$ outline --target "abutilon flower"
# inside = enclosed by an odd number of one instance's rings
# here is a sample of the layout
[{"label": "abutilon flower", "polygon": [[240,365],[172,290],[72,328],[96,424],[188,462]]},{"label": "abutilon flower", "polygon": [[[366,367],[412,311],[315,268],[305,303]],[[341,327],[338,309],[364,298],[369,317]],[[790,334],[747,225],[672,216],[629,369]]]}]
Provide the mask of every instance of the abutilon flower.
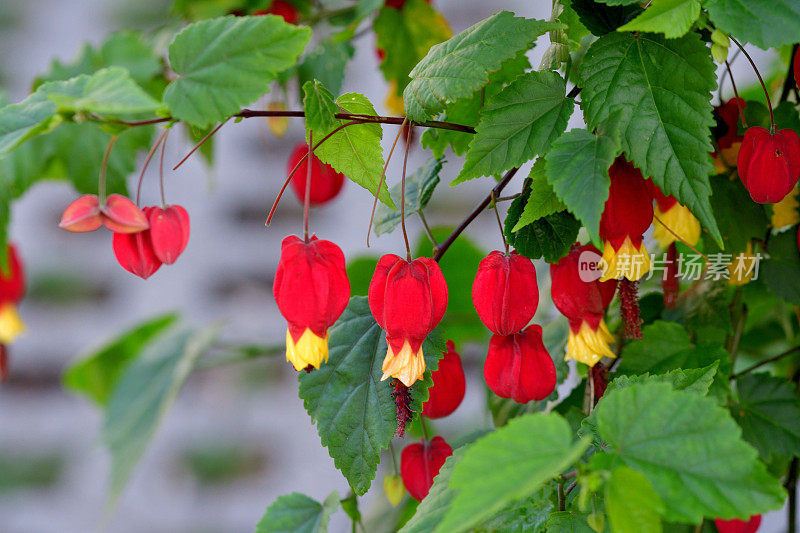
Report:
[{"label": "abutilon flower", "polygon": [[724,520],[718,518],[713,520],[719,533],[756,533],[761,523],[761,515],[753,515],[746,521],[738,519]]},{"label": "abutilon flower", "polygon": [[[310,191],[309,200],[311,205],[320,205],[328,202],[338,195],[342,188],[344,181],[344,175],[335,171],[330,165],[324,163],[312,154]],[[299,200],[304,203],[307,178],[308,160],[304,160],[300,165],[291,182],[292,188]],[[292,171],[301,159],[308,154],[308,144],[300,143],[295,148],[291,154],[287,163],[287,173]]]},{"label": "abutilon flower", "polygon": [[433,384],[429,389],[429,399],[423,405],[422,415],[433,419],[448,416],[461,404],[465,394],[465,377],[459,354],[455,350],[453,341],[447,340],[447,349],[439,363],[438,369],[431,374]]},{"label": "abutilon flower", "polygon": [[573,359],[593,367],[604,356],[615,357],[609,346],[614,340],[606,325],[603,317],[605,310],[613,298],[617,287],[616,280],[602,282],[598,280],[597,265],[592,263],[600,257],[597,249],[590,244],[581,246],[576,243],[568,254],[550,267],[551,277],[551,293],[554,304],[568,320],[570,328],[566,350],[566,360]]},{"label": "abutilon flower", "polygon": [[699,222],[689,209],[681,204],[672,196],[666,196],[654,182],[648,179],[646,183],[651,194],[656,203],[654,210],[654,235],[661,248],[666,248],[680,238],[691,245],[696,245],[699,240],[701,229]]},{"label": "abutilon flower", "polygon": [[394,508],[398,506],[406,492],[402,477],[395,474],[388,474],[384,477],[383,486],[387,499]]},{"label": "abutilon flower", "polygon": [[449,444],[440,436],[435,436],[431,441],[411,444],[405,447],[401,454],[401,476],[404,484],[410,495],[419,502],[427,496],[436,476],[448,457],[452,455],[453,451]]},{"label": "abutilon flower", "polygon": [[798,199],[798,186],[796,185],[782,200],[772,205],[772,210],[771,225],[776,228],[782,228],[797,225],[800,221],[800,212],[797,211],[800,206]]},{"label": "abutilon flower", "polygon": [[796,185],[800,176],[800,138],[794,130],[783,129],[773,133],[762,127],[751,127],[745,133],[742,145],[737,158],[737,166],[740,179],[756,203],[775,203],[781,201]]},{"label": "abutilon flower", "polygon": [[257,11],[252,14],[256,16],[267,15],[271,14],[282,17],[284,21],[290,24],[296,24],[299,18],[299,13],[296,7],[290,3],[284,0],[273,0],[268,9]]},{"label": "abutilon flower", "polygon": [[529,258],[519,255],[515,251],[510,254],[494,250],[480,262],[472,287],[472,298],[474,306],[481,320],[489,330],[498,335],[509,335],[521,331],[532,319],[537,309],[539,297],[535,267]]},{"label": "abutilon flower", "polygon": [[643,235],[653,220],[652,200],[641,172],[622,157],[618,157],[609,170],[610,184],[609,197],[605,204],[600,222],[599,233],[604,242],[604,247],[601,264],[602,274],[601,281],[624,277],[633,281],[637,280],[650,269],[650,257],[643,243]]},{"label": "abutilon flower", "polygon": [[85,195],[73,201],[65,210],[58,226],[72,232],[88,232],[93,231],[103,226],[116,233],[134,233],[150,228],[146,215],[136,205],[127,198],[118,194],[112,194],[107,197],[104,205],[100,205],[97,195]]},{"label": "abutilon flower", "polygon": [[190,232],[190,226],[189,215],[181,205],[170,205],[165,208],[155,207],[150,207],[147,215],[150,226],[149,232],[154,254],[164,264],[173,264],[184,250],[188,243]]},{"label": "abutilon flower", "polygon": [[744,137],[738,134],[738,123],[741,112],[746,106],[746,102],[740,98],[731,98],[720,106],[714,108],[717,124],[713,131],[717,144],[717,149],[712,155],[714,159],[715,168],[718,173],[724,172],[730,167],[734,167]]},{"label": "abutilon flower", "polygon": [[368,296],[371,311],[376,321],[385,332],[388,348],[382,367],[383,373],[381,381],[393,376],[409,387],[424,375],[425,367],[421,344],[443,317],[447,307],[448,289],[439,265],[433,259],[424,257],[411,261],[405,260],[394,254],[386,254],[379,260],[370,284]]},{"label": "abutilon flower", "polygon": [[286,356],[297,371],[312,367],[317,368],[328,359],[328,330],[345,310],[350,297],[350,286],[345,269],[345,258],[340,248],[332,242],[312,236],[307,242],[293,235],[285,237],[281,246],[281,254],[273,285],[274,297],[281,313],[288,322],[286,341]]},{"label": "abutilon flower", "polygon": [[0,381],[4,381],[8,374],[8,354],[7,345],[13,342],[26,329],[17,311],[17,305],[24,295],[25,289],[25,276],[22,264],[13,245],[8,245],[6,249],[8,273],[0,271]]},{"label": "abutilon flower", "polygon": [[[153,248],[153,243],[150,230],[145,230],[135,233],[113,233],[112,246],[115,257],[120,265],[129,272],[143,279],[147,279],[161,267],[162,262],[157,256]],[[147,216],[156,208],[146,206],[143,211]]]},{"label": "abutilon flower", "polygon": [[520,332],[509,336],[493,335],[490,341],[489,348],[484,366],[484,378],[490,389],[500,397],[513,399],[515,402],[523,404],[535,400],[543,400],[552,393],[555,388],[557,379],[555,366],[543,343],[541,326],[533,324]]}]

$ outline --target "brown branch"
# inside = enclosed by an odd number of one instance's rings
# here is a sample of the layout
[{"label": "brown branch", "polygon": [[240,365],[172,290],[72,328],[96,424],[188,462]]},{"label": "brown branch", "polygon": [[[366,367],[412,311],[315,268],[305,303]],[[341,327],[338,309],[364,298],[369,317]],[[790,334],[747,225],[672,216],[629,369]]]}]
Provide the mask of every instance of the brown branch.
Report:
[{"label": "brown branch", "polygon": [[737,379],[742,376],[747,374],[767,364],[775,362],[788,356],[800,350],[800,346],[796,346],[788,350],[777,355],[761,361],[752,365],[737,373],[732,374],[729,379],[732,380]]}]

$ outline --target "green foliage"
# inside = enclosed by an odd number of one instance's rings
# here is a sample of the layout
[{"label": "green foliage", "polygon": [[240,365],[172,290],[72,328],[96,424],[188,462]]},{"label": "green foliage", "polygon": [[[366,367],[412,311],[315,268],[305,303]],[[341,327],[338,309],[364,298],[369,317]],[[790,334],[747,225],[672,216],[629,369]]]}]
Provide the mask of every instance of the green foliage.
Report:
[{"label": "green foliage", "polygon": [[761,262],[760,266],[765,283],[769,290],[778,297],[794,305],[800,305],[800,261],[797,243],[798,226],[794,226],[788,230],[771,237],[769,244],[769,257]]},{"label": "green foliage", "polygon": [[511,231],[515,232],[541,218],[566,209],[566,207],[559,199],[549,182],[545,170],[545,159],[540,157],[533,165],[529,174],[529,181],[530,194],[518,221]]},{"label": "green foliage", "polygon": [[449,487],[453,471],[463,458],[467,448],[462,447],[454,450],[454,454],[447,458],[436,477],[428,495],[420,504],[415,514],[398,533],[430,533],[440,524],[450,509],[456,492]]},{"label": "green foliage", "polygon": [[639,383],[645,383],[661,382],[670,384],[674,390],[684,390],[697,393],[703,396],[708,393],[716,375],[719,362],[716,361],[710,365],[702,368],[677,369],[661,374],[652,375],[648,373],[618,376],[609,383],[607,390],[621,389]]},{"label": "green foliage", "polygon": [[[732,180],[726,175],[711,176],[711,182],[713,193],[711,197],[711,206],[721,232],[726,253],[735,254],[745,251],[748,243],[752,238],[763,238],[766,233],[768,220],[763,206],[752,201],[751,197],[739,179]],[[705,239],[706,252],[720,251],[719,247],[710,239]]]},{"label": "green foliage", "polygon": [[594,35],[601,36],[614,31],[618,28],[634,18],[642,12],[638,0],[619,2],[605,2],[606,6],[595,0],[571,0],[571,7],[577,14],[581,23]]},{"label": "green foliage", "polygon": [[778,47],[795,42],[800,34],[800,5],[791,0],[708,0],[705,4],[712,22],[719,28],[743,41],[750,42],[761,48]]},{"label": "green foliage", "polygon": [[[440,180],[439,176],[444,160],[432,158],[413,173],[406,177],[405,204],[405,214],[406,218],[413,214],[422,212],[430,200],[434,191]],[[375,214],[374,229],[376,235],[390,233],[400,224],[401,216],[400,209],[392,210],[382,204],[377,206]],[[399,204],[402,194],[402,183],[397,183],[391,190],[391,196]]]},{"label": "green foliage", "polygon": [[659,533],[663,530],[660,516],[664,510],[661,500],[652,485],[644,475],[637,471],[625,466],[619,466],[612,471],[605,488],[605,507],[612,530],[616,533],[636,533],[645,532]]},{"label": "green foliage", "polygon": [[322,504],[303,494],[297,493],[281,496],[268,507],[256,529],[256,533],[327,533],[330,517],[340,506],[339,497],[336,491],[333,491]]},{"label": "green foliage", "polygon": [[586,520],[587,515],[577,513],[573,511],[560,511],[551,514],[547,522],[546,532],[551,533],[597,533],[590,526]]},{"label": "green foliage", "polygon": [[342,42],[323,42],[304,57],[302,62],[297,67],[298,84],[301,89],[307,82],[318,80],[323,86],[328,88],[334,93],[339,93],[343,84],[347,65],[354,53],[355,49],[350,43]]},{"label": "green foliage", "polygon": [[653,0],[647,9],[634,19],[619,28],[620,31],[640,31],[658,33],[663,33],[668,38],[676,38],[685,35],[691,28],[700,15],[701,8],[699,0]]}]

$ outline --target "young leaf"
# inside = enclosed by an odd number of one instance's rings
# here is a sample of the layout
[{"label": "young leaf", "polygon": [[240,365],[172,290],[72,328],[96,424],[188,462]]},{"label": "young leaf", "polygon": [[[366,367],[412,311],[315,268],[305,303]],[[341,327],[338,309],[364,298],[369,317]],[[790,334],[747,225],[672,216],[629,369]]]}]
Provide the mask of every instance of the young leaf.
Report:
[{"label": "young leaf", "polygon": [[256,528],[256,533],[327,533],[330,517],[340,506],[339,496],[335,490],[321,504],[304,494],[296,493],[281,496],[269,506]]},{"label": "young leaf", "polygon": [[468,447],[463,458],[454,468],[449,486],[456,494],[446,515],[435,531],[456,533],[468,530],[502,509],[510,503],[531,495],[546,482],[566,469],[580,457],[589,445],[588,440],[573,442],[572,432],[567,422],[560,415],[554,414],[531,414],[514,419],[505,426],[480,439]]},{"label": "young leaf", "polygon": [[663,511],[663,505],[660,498],[647,478],[639,472],[625,466],[619,466],[612,471],[605,488],[605,507],[611,528],[616,533],[639,533],[645,531],[649,533],[661,533],[662,525],[660,515]]},{"label": "young leaf", "polygon": [[769,243],[769,258],[763,261],[762,267],[762,273],[765,283],[771,292],[780,298],[794,305],[800,305],[800,255],[798,255],[797,242],[798,226],[773,236]]},{"label": "young leaf", "polygon": [[702,368],[690,369],[676,369],[663,374],[650,375],[649,373],[634,375],[622,375],[617,377],[609,383],[607,390],[618,389],[630,386],[637,383],[645,383],[658,382],[669,383],[676,390],[684,390],[697,393],[703,396],[708,393],[716,374],[720,362],[716,361],[710,365]]},{"label": "young leaf", "polygon": [[267,91],[271,82],[279,72],[294,65],[310,39],[312,29],[289,24],[276,16],[242,17],[227,16],[198,22],[187,27],[176,36],[169,48],[170,66],[180,76],[168,86],[164,94],[164,100],[173,116],[198,127],[206,127],[239,112],[242,107],[252,102]]},{"label": "young leaf", "polygon": [[528,177],[530,181],[529,187],[530,193],[523,211],[515,225],[511,231],[516,232],[523,228],[541,218],[566,209],[566,207],[559,199],[547,179],[545,168],[545,160],[541,156],[533,165]]},{"label": "young leaf", "polygon": [[[427,205],[434,191],[440,180],[439,176],[444,160],[432,158],[412,174],[406,177],[405,206],[405,212],[406,218],[415,213],[421,212]],[[377,236],[392,232],[400,223],[400,210],[391,210],[382,204],[377,206],[375,216],[374,231]],[[402,194],[402,183],[398,183],[391,189],[391,196],[399,204]]]},{"label": "young leaf", "polygon": [[678,39],[668,39],[650,34],[611,33],[604,36],[591,45],[582,63],[580,76],[583,83],[582,106],[590,130],[610,121],[613,129],[619,128],[623,150],[629,159],[659,186],[665,194],[672,195],[689,208],[716,240],[721,243],[721,237],[711,210],[708,197],[711,193],[708,176],[713,170],[708,154],[713,150],[710,140],[710,127],[715,123],[712,117],[711,92],[716,86],[713,62],[707,47],[697,34],[690,34]]},{"label": "young leaf", "polygon": [[668,38],[677,38],[686,34],[700,15],[700,3],[696,0],[653,0],[649,7],[637,17],[619,28],[619,31],[638,31],[658,33],[663,33]]},{"label": "young leaf", "polygon": [[595,411],[599,434],[608,444],[608,450],[623,464],[644,474],[664,502],[664,518],[669,521],[699,524],[703,517],[721,517],[748,516],[780,508],[786,496],[779,480],[770,476],[758,458],[755,450],[741,439],[741,431],[725,409],[717,405],[713,399],[682,391],[676,391],[667,383],[643,383],[610,392],[603,397]]},{"label": "young leaf", "polygon": [[503,62],[515,56],[522,50],[528,49],[539,36],[550,30],[564,28],[564,24],[515,17],[510,12],[502,11],[476,24],[446,41],[431,48],[427,55],[414,68],[410,74],[412,79],[404,91],[404,99],[407,115],[412,121],[420,122],[428,120],[444,109],[446,101],[454,101],[468,96],[488,83],[488,75],[499,69]]},{"label": "young leaf", "polygon": [[453,469],[462,459],[467,448],[463,446],[454,450],[454,454],[447,458],[438,475],[434,478],[434,482],[428,494],[418,507],[414,515],[398,533],[430,533],[442,521],[449,510],[456,492],[449,487]]},{"label": "young leaf", "polygon": [[727,33],[732,34],[743,41],[752,43],[762,49],[781,46],[797,42],[797,37],[800,33],[800,5],[792,0],[708,0],[705,4],[712,22],[719,28]]},{"label": "young leaf", "polygon": [[557,72],[543,71],[524,74],[511,83],[501,91],[487,100],[473,139],[467,152],[463,169],[452,185],[477,177],[495,175],[522,164],[531,159],[548,151],[552,142],[562,134],[574,109],[574,99],[566,97],[566,82]]}]

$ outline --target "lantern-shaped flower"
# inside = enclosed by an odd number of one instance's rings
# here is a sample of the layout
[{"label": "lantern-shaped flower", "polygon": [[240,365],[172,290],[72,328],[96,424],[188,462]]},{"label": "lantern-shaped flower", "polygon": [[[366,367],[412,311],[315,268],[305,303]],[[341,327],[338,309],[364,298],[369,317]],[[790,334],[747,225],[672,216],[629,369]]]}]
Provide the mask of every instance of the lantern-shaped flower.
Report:
[{"label": "lantern-shaped flower", "polygon": [[797,208],[800,208],[800,202],[798,202],[798,186],[796,185],[790,193],[785,196],[782,200],[772,205],[772,212],[771,223],[774,228],[783,228],[796,225],[800,220],[800,213]]},{"label": "lantern-shaped flower", "polygon": [[165,208],[157,207],[150,207],[147,214],[150,227],[149,231],[154,254],[164,264],[173,264],[184,250],[188,243],[190,232],[190,226],[189,215],[181,205],[170,205]]},{"label": "lantern-shaped flower", "polygon": [[509,336],[493,335],[490,341],[488,353],[484,366],[484,377],[489,388],[500,397],[512,399],[518,403],[526,403],[533,400],[543,400],[553,392],[557,381],[555,366],[543,343],[541,326],[531,325],[522,331]]},{"label": "lantern-shaped flower", "polygon": [[689,209],[681,204],[672,196],[666,196],[657,185],[650,180],[645,180],[651,194],[656,203],[654,211],[654,235],[661,248],[665,248],[680,238],[693,246],[697,244],[701,230],[699,222]]},{"label": "lantern-shaped flower", "polygon": [[328,331],[346,308],[350,295],[350,285],[346,274],[344,256],[340,248],[330,241],[317,239],[314,235],[307,243],[295,236],[288,236],[282,242],[280,258],[273,286],[274,296],[280,311],[288,323],[286,342],[286,358],[298,371],[308,367],[319,368],[320,364],[328,359]]},{"label": "lantern-shaped flower", "polygon": [[[161,267],[162,262],[154,251],[150,229],[133,233],[123,233],[115,232],[112,241],[113,252],[119,264],[127,271],[143,279],[147,279]],[[143,211],[146,217],[150,217],[155,207],[145,207]]]},{"label": "lantern-shaped flower", "polygon": [[566,359],[574,359],[593,367],[603,356],[615,357],[609,346],[614,340],[607,327],[603,317],[605,309],[613,298],[616,289],[617,281],[600,282],[597,264],[600,258],[598,250],[590,244],[579,246],[575,244],[571,251],[556,264],[551,265],[551,293],[554,304],[568,320],[570,328],[567,344]]},{"label": "lantern-shaped flower", "polygon": [[602,261],[603,281],[624,277],[635,282],[650,269],[650,257],[643,243],[643,235],[652,222],[653,218],[652,200],[641,172],[620,156],[609,169],[610,184],[609,197],[605,204],[600,222],[599,233],[604,242]]},{"label": "lantern-shaped flower", "polygon": [[449,444],[440,436],[435,436],[430,442],[414,443],[405,447],[401,454],[401,476],[408,492],[416,500],[421,501],[427,496],[435,478],[448,457],[454,452]]},{"label": "lantern-shaped flower", "polygon": [[773,133],[762,127],[751,127],[746,131],[737,160],[737,167],[740,178],[755,202],[762,203],[775,203],[781,201],[796,185],[800,176],[800,138],[794,130],[783,129]]},{"label": "lantern-shaped flower", "polygon": [[[331,200],[339,194],[344,182],[344,175],[335,171],[330,165],[324,163],[312,154],[311,173],[309,200],[311,205],[321,205]],[[301,163],[291,182],[293,190],[300,201],[304,202],[307,179],[308,160]],[[308,145],[304,143],[299,143],[291,154],[287,163],[287,172],[291,172],[304,156],[308,155]]]},{"label": "lantern-shaped flower", "polygon": [[429,418],[441,418],[449,415],[461,404],[465,394],[465,377],[459,354],[455,350],[454,342],[447,340],[447,350],[439,363],[438,369],[432,373],[433,384],[429,389],[429,399],[423,405],[422,414]]},{"label": "lantern-shaped flower", "polygon": [[719,533],[756,533],[761,523],[761,515],[752,515],[747,521],[738,519],[725,520],[719,519],[714,520],[715,525]]},{"label": "lantern-shaped flower", "polygon": [[7,266],[8,272],[0,272],[0,344],[7,345],[14,341],[18,335],[24,332],[25,327],[17,312],[16,306],[25,294],[25,277],[22,264],[13,245],[7,245]]},{"label": "lantern-shaped flower", "polygon": [[494,250],[480,262],[472,289],[473,304],[480,318],[489,330],[498,335],[510,335],[521,331],[532,319],[537,309],[539,296],[535,267],[531,260],[514,252],[510,254]]},{"label": "lantern-shaped flower", "polygon": [[408,387],[423,376],[425,369],[422,347],[423,341],[444,316],[448,299],[448,289],[443,275],[437,263],[431,258],[419,258],[413,261],[407,261],[394,254],[386,254],[379,261],[369,287],[369,305],[375,320],[386,333],[388,348],[382,367],[383,373],[382,380],[392,377],[396,378]]},{"label": "lantern-shaped flower", "polygon": [[738,124],[741,113],[746,106],[746,102],[740,98],[731,98],[720,106],[714,108],[717,124],[713,132],[716,139],[717,149],[713,155],[716,172],[724,172],[735,165],[743,138],[738,132]]}]

